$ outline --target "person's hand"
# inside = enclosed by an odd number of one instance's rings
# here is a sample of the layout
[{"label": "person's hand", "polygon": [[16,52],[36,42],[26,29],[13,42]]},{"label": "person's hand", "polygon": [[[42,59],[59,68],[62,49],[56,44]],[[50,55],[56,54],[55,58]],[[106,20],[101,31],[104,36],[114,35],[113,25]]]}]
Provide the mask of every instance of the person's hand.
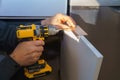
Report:
[{"label": "person's hand", "polygon": [[58,28],[63,29],[70,29],[74,30],[76,25],[75,21],[69,16],[61,14],[61,13],[54,15],[53,17],[49,18],[46,19],[41,21],[41,24],[44,25],[52,25]]},{"label": "person's hand", "polygon": [[43,49],[44,41],[36,40],[38,41],[27,41],[19,43],[13,52],[10,56],[13,60],[14,60],[21,66],[27,66],[33,64],[38,60],[42,53]]}]

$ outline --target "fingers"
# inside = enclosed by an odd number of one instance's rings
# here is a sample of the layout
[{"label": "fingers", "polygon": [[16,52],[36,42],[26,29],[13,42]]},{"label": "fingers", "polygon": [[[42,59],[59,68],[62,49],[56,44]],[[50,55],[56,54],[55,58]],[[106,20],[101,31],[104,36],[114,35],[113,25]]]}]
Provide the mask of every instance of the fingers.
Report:
[{"label": "fingers", "polygon": [[34,41],[32,42],[34,46],[31,46],[31,50],[29,54],[27,55],[29,62],[29,64],[32,64],[36,62],[37,60],[38,62],[38,60],[42,54],[43,49],[44,51],[43,45],[45,44],[44,41],[40,40],[42,41],[37,40],[39,41]]},{"label": "fingers", "polygon": [[42,46],[31,46],[28,51],[28,54],[25,55],[30,55],[32,53],[38,52],[42,52],[44,49],[44,47]]},{"label": "fingers", "polygon": [[42,52],[44,50],[43,46],[39,46],[37,47],[36,48],[37,53],[38,52]]},{"label": "fingers", "polygon": [[68,17],[66,21],[66,24],[70,27],[75,27],[76,24],[74,20],[70,17]]},{"label": "fingers", "polygon": [[41,25],[46,25],[46,20],[42,20],[41,23]]},{"label": "fingers", "polygon": [[33,45],[39,46],[43,46],[45,44],[43,40],[39,40],[35,41],[30,41],[34,44]]},{"label": "fingers", "polygon": [[75,28],[76,24],[74,20],[69,16],[64,15],[63,19],[61,19],[61,22],[65,25],[66,25],[70,28]]},{"label": "fingers", "polygon": [[70,30],[70,27],[66,25],[62,24],[56,24],[55,26],[59,29]]},{"label": "fingers", "polygon": [[27,63],[32,64],[39,60],[39,59],[42,54],[42,52],[33,52],[35,53],[30,53],[32,54],[25,57],[30,61]]},{"label": "fingers", "polygon": [[[32,41],[22,42],[23,46],[21,47],[24,47],[24,50],[27,51],[28,55],[32,53],[37,51],[38,52],[42,52],[44,50],[43,45],[45,44],[44,41],[40,40],[42,41],[39,40],[37,41]],[[26,55],[27,55],[27,54],[26,53]]]},{"label": "fingers", "polygon": [[30,60],[34,60],[32,61],[37,60],[38,60],[42,54],[42,52],[35,52],[30,55],[29,56]]},{"label": "fingers", "polygon": [[46,18],[46,19],[41,21],[41,24],[44,25],[50,25],[51,24],[50,21],[51,23],[51,18]]},{"label": "fingers", "polygon": [[45,45],[44,41],[42,40],[37,40],[35,41],[25,41],[20,43],[20,44],[29,45],[41,46]]}]

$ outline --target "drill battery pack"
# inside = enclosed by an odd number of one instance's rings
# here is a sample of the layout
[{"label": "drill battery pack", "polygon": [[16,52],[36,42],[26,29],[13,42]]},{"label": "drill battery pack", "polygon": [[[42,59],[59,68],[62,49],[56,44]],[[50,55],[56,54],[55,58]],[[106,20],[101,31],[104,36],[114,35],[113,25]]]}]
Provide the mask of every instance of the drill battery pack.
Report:
[{"label": "drill battery pack", "polygon": [[25,76],[28,78],[35,78],[47,75],[52,72],[52,70],[51,65],[50,67],[44,59],[40,59],[39,61],[38,59],[38,62],[30,66],[26,66],[28,67],[24,68],[25,72]]}]

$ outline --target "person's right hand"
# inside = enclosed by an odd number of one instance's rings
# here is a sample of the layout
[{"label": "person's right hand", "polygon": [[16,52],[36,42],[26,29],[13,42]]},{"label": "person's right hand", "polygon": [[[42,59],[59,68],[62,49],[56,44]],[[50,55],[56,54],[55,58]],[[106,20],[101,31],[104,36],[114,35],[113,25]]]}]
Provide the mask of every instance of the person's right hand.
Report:
[{"label": "person's right hand", "polygon": [[43,49],[44,41],[40,40],[36,40],[38,41],[27,41],[19,43],[13,52],[10,56],[13,60],[14,60],[21,66],[26,66],[34,64],[40,57],[42,53]]}]

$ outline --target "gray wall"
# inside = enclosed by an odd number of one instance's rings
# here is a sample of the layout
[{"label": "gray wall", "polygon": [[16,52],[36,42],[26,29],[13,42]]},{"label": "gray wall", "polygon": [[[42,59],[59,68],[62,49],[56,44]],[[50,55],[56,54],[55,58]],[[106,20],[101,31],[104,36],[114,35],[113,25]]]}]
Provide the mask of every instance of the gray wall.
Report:
[{"label": "gray wall", "polygon": [[119,6],[120,4],[120,0],[71,0],[71,5],[76,6]]}]

